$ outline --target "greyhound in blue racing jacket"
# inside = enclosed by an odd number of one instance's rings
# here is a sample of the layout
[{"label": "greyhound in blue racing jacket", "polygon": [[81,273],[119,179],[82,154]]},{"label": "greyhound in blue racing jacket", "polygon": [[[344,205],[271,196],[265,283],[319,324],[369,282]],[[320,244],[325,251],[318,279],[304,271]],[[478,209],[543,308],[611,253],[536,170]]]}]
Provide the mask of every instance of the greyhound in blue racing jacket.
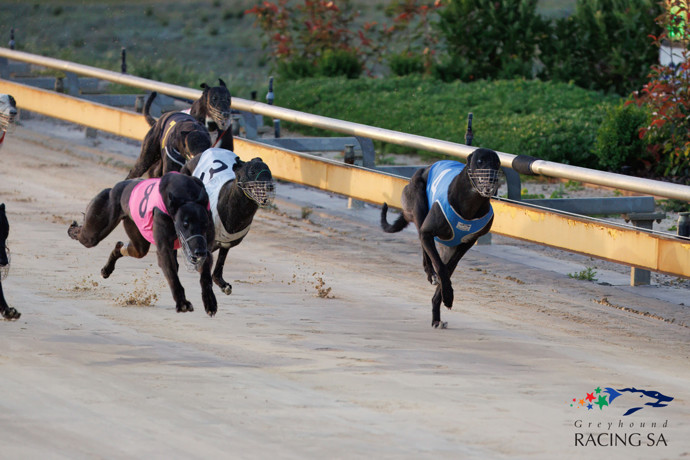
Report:
[{"label": "greyhound in blue racing jacket", "polygon": [[447,322],[441,322],[440,313],[441,301],[448,309],[452,308],[454,295],[450,279],[459,261],[474,244],[479,237],[489,232],[493,222],[493,211],[489,199],[497,190],[500,165],[500,159],[494,150],[482,148],[474,151],[467,159],[467,165],[454,161],[443,160],[417,171],[402,191],[402,213],[394,223],[389,224],[386,218],[388,207],[384,202],[381,215],[381,225],[384,231],[390,233],[399,232],[412,222],[416,225],[423,250],[423,266],[429,282],[437,286],[432,301],[432,327],[447,327]]}]

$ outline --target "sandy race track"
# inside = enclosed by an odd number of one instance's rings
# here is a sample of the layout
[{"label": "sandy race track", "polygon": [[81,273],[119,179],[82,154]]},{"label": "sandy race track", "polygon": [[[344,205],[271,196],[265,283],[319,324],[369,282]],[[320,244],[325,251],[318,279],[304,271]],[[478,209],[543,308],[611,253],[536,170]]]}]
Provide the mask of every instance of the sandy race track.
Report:
[{"label": "sandy race track", "polygon": [[[120,227],[97,248],[87,249],[67,237],[68,222],[81,219],[87,203],[100,190],[122,180],[138,148],[100,136],[91,147],[82,135],[57,137],[49,123],[28,120],[8,137],[1,155],[0,200],[6,204],[11,225],[12,272],[3,284],[8,302],[23,314],[18,322],[0,322],[1,458],[79,459],[83,458],[374,459],[628,458],[673,459],[690,456],[690,292],[687,288],[605,285],[573,279],[560,272],[522,263],[507,239],[470,251],[453,278],[456,295],[455,310],[442,312],[448,330],[431,329],[430,300],[433,290],[424,277],[414,230],[388,236],[377,228],[375,207],[347,211],[342,199],[280,183],[276,211],[260,211],[245,242],[230,252],[225,272],[235,291],[227,297],[216,288],[220,312],[211,319],[202,310],[198,277],[181,269],[181,280],[196,311],[179,315],[152,252],[144,260],[121,259],[113,276],[103,281],[98,274],[115,242],[125,236]],[[607,386],[622,394],[605,406]],[[662,403],[654,391],[675,399]],[[644,407],[630,415],[622,415],[632,407]]]}]

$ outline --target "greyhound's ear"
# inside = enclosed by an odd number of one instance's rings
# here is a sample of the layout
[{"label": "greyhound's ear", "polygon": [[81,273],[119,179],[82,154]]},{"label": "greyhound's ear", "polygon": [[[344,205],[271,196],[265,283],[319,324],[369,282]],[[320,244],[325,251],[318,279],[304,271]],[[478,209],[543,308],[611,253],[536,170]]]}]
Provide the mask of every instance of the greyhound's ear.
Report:
[{"label": "greyhound's ear", "polygon": [[219,80],[218,78],[220,86],[225,87],[227,87],[224,81],[223,80],[219,78]]},{"label": "greyhound's ear", "polygon": [[201,88],[205,90],[209,88],[209,87],[206,83],[202,83],[200,86]]},{"label": "greyhound's ear", "polygon": [[201,205],[205,205],[209,203],[209,199],[204,187],[203,186],[200,190],[199,194],[195,202]]},{"label": "greyhound's ear", "polygon": [[168,213],[171,215],[176,213],[176,212],[183,203],[183,202],[176,197],[175,196],[170,190],[168,193]]},{"label": "greyhound's ear", "polygon": [[233,171],[235,172],[239,169],[245,165],[245,162],[243,161],[238,157],[237,156],[235,164],[232,167]]},{"label": "greyhound's ear", "polygon": [[13,96],[8,94],[8,97],[11,105],[16,107],[16,101]]},{"label": "greyhound's ear", "polygon": [[262,158],[258,157],[256,157],[252,159],[252,161],[256,160],[262,162],[263,162]]},{"label": "greyhound's ear", "polygon": [[0,211],[4,211],[5,209],[5,205],[6,204],[2,203],[0,205]]},{"label": "greyhound's ear", "polygon": [[466,162],[467,165],[470,165],[472,160],[473,154],[475,152],[472,153],[467,157]]}]

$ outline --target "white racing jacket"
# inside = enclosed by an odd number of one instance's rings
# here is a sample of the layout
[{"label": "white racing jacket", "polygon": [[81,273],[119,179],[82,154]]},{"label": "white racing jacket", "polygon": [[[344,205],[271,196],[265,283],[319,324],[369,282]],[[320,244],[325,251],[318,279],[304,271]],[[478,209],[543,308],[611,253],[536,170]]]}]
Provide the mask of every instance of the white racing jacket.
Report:
[{"label": "white racing jacket", "polygon": [[233,166],[236,162],[238,158],[236,154],[229,150],[218,148],[209,148],[201,154],[201,157],[192,175],[197,177],[204,183],[209,199],[210,206],[214,222],[215,232],[215,240],[218,246],[226,248],[230,247],[231,243],[238,240],[243,237],[248,233],[250,226],[232,234],[227,232],[220,218],[218,210],[218,202],[220,190],[224,184],[235,179],[235,174],[233,170]]}]

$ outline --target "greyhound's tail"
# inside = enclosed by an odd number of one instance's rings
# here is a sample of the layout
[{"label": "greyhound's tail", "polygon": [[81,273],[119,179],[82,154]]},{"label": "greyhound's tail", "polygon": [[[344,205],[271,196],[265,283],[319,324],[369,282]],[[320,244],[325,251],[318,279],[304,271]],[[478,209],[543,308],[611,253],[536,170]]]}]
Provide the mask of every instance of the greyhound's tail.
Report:
[{"label": "greyhound's tail", "polygon": [[146,120],[151,127],[156,123],[156,119],[151,116],[150,113],[150,109],[154,99],[155,99],[157,95],[157,91],[153,91],[148,97],[144,107],[143,113],[146,119]]},{"label": "greyhound's tail", "polygon": [[384,203],[382,208],[381,217],[380,223],[383,230],[388,233],[393,233],[398,232],[404,229],[409,223],[405,218],[403,213],[400,215],[393,224],[389,224],[386,219],[388,207],[386,203]]}]

